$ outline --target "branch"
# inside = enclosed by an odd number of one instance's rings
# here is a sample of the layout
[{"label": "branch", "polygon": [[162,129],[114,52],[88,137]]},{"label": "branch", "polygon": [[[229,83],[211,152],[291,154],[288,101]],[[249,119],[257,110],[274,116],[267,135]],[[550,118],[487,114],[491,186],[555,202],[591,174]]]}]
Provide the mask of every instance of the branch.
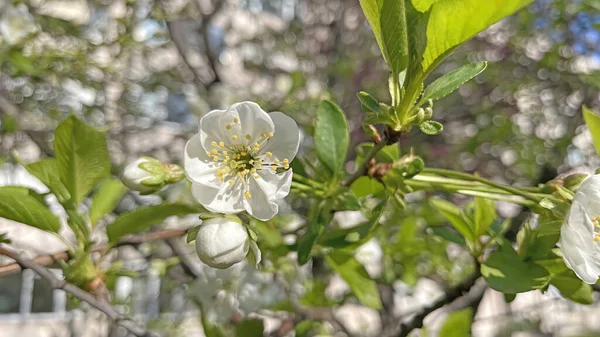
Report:
[{"label": "branch", "polygon": [[349,186],[355,181],[359,178],[367,173],[369,163],[386,144],[386,140],[382,140],[377,143],[374,146],[366,156],[365,156],[363,164],[349,177],[341,183],[344,186]]},{"label": "branch", "polygon": [[[125,237],[117,243],[116,247],[128,245],[138,245],[146,242],[173,238],[182,236],[186,234],[188,230],[163,230],[165,231],[160,231],[128,236]],[[32,262],[42,266],[48,266],[60,260],[67,261],[70,257],[68,251],[62,251],[51,254],[36,256],[32,261]],[[16,273],[22,271],[22,266],[18,262],[0,266],[0,277]],[[98,245],[94,245],[91,249],[92,252],[100,252],[104,250],[108,247],[105,243]]]},{"label": "branch", "polygon": [[479,264],[476,264],[476,271],[468,278],[456,286],[446,290],[443,296],[430,305],[424,308],[414,316],[413,316],[411,320],[405,323],[400,324],[399,331],[391,335],[399,337],[406,337],[415,329],[423,328],[423,321],[429,314],[436,310],[441,308],[457,299],[470,290],[481,275],[480,273]]},{"label": "branch", "polygon": [[0,254],[4,255],[16,261],[24,268],[28,268],[33,270],[41,277],[48,281],[53,289],[61,289],[82,301],[86,302],[98,310],[102,312],[119,325],[128,330],[129,332],[138,337],[153,337],[158,335],[137,324],[137,323],[127,318],[114,307],[108,303],[99,300],[93,295],[72,284],[60,279],[54,275],[51,271],[29,259],[22,257],[18,254],[0,246]]}]

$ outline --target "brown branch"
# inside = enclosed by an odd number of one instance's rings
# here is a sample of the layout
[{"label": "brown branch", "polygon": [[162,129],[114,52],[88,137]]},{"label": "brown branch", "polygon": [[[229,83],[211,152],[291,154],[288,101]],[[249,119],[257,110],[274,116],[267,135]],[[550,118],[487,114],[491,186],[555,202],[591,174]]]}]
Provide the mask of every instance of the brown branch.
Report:
[{"label": "brown branch", "polygon": [[[187,230],[178,230],[168,230],[160,231],[128,236],[125,237],[117,243],[117,247],[128,245],[138,245],[146,242],[158,240],[165,240],[185,235]],[[49,266],[60,260],[67,261],[70,257],[68,251],[62,251],[51,254],[36,256],[32,261],[32,262],[42,266]],[[22,270],[22,266],[17,262],[0,266],[0,277],[20,272]],[[100,252],[109,247],[105,244],[101,244],[99,245],[94,245],[91,249],[92,252]]]},{"label": "brown branch", "polygon": [[470,290],[481,275],[480,272],[479,264],[476,264],[476,271],[469,277],[456,286],[446,290],[443,296],[430,305],[425,307],[408,321],[408,322],[400,324],[399,330],[390,336],[402,337],[406,337],[415,329],[423,328],[423,321],[429,314],[451,303]]},{"label": "brown branch", "polygon": [[24,268],[28,268],[33,270],[41,277],[47,280],[53,289],[60,289],[89,304],[93,307],[105,314],[116,323],[124,328],[137,337],[152,337],[159,335],[139,325],[135,322],[127,318],[114,307],[108,303],[98,299],[93,295],[72,284],[60,279],[54,275],[51,271],[29,259],[22,257],[17,253],[4,248],[0,246],[0,254],[4,255],[16,261]]}]

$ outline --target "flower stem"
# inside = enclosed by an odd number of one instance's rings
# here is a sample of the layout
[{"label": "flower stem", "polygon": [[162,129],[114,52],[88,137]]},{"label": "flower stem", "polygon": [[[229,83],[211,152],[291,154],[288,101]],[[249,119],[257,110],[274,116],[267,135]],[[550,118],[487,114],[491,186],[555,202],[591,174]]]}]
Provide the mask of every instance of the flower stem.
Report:
[{"label": "flower stem", "polygon": [[498,188],[499,189],[524,198],[533,201],[538,202],[542,199],[540,197],[511,186],[504,185],[493,181],[488,179],[466,173],[455,171],[443,169],[430,168],[426,168],[421,172],[428,173],[436,174],[438,175],[451,177],[460,178],[472,181],[476,181],[492,187]]},{"label": "flower stem", "polygon": [[293,180],[295,180],[300,183],[319,189],[323,190],[324,189],[324,185],[312,179],[303,176],[298,174],[294,174],[293,176]]}]

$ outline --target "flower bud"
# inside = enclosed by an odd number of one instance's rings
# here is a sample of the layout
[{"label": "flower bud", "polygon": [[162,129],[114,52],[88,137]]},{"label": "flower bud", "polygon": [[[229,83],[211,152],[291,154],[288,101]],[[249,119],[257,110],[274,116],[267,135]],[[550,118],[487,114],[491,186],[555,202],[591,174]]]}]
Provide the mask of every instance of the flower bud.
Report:
[{"label": "flower bud", "polygon": [[139,191],[143,194],[151,193],[161,188],[164,184],[164,179],[162,171],[162,163],[155,159],[146,157],[142,157],[127,166],[124,171],[122,181],[126,186],[133,190]]},{"label": "flower bud", "polygon": [[201,261],[214,268],[225,269],[241,261],[245,258],[249,251],[250,239],[247,231],[241,223],[230,218],[213,218],[203,222],[199,229],[196,239],[196,251]]},{"label": "flower bud", "polygon": [[429,120],[432,116],[433,115],[433,111],[431,107],[428,107],[424,109],[424,120]]},{"label": "flower bud", "polygon": [[588,177],[588,175],[583,173],[574,173],[564,178],[564,187],[572,191],[575,191],[583,181],[584,180]]}]

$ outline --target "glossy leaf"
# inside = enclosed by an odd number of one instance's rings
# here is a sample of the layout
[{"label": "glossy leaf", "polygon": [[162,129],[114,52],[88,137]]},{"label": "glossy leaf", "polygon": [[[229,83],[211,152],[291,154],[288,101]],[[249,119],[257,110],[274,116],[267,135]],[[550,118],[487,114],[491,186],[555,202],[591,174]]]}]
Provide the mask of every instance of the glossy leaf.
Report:
[{"label": "glossy leaf", "polygon": [[159,224],[167,218],[171,216],[182,216],[200,212],[200,210],[191,206],[180,204],[160,204],[144,207],[140,207],[130,212],[121,214],[115,221],[107,226],[107,233],[110,243],[114,244],[123,236],[139,232],[147,229],[154,225]]},{"label": "glossy leaf", "polygon": [[425,102],[429,99],[433,100],[437,100],[446,96],[456,90],[463,84],[476,76],[486,68],[487,64],[486,62],[477,62],[475,63],[467,64],[451,72],[444,75],[437,79],[428,86],[427,87],[424,92],[421,101]]},{"label": "glossy leaf", "polygon": [[119,179],[113,177],[109,177],[102,181],[93,196],[90,211],[90,220],[93,225],[107,214],[114,210],[123,196],[127,191],[127,189]]},{"label": "glossy leaf", "polygon": [[88,193],[100,180],[109,175],[110,171],[110,161],[105,138],[105,133],[97,130],[85,124],[71,115],[61,123],[56,129],[54,133],[54,147],[60,179],[70,193],[73,203],[79,204]]},{"label": "glossy leaf", "polygon": [[335,174],[340,174],[342,171],[349,145],[349,139],[348,124],[345,116],[341,109],[335,104],[329,101],[322,101],[319,106],[317,112],[317,116],[315,128],[315,147],[319,158],[323,164],[327,167]]},{"label": "glossy leaf", "polygon": [[9,186],[0,187],[0,217],[18,222],[46,231],[56,233],[60,230],[60,223],[57,217],[43,204],[37,199],[29,194],[26,188],[19,189]]},{"label": "glossy leaf", "polygon": [[27,171],[41,181],[57,198],[59,202],[63,203],[71,198],[71,195],[63,183],[60,179],[59,171],[56,158],[46,158],[30,164],[23,164]]},{"label": "glossy leaf", "polygon": [[260,319],[248,318],[243,320],[240,324],[236,325],[236,337],[262,337],[264,329],[264,322]]},{"label": "glossy leaf", "polygon": [[325,257],[326,260],[329,264],[346,282],[357,299],[363,304],[377,310],[382,307],[376,282],[372,280],[363,265],[358,262],[354,257],[352,252],[335,251]]},{"label": "glossy leaf", "polygon": [[434,121],[429,120],[421,123],[419,125],[420,130],[424,133],[428,135],[436,135],[442,132],[443,130],[443,126],[441,123]]},{"label": "glossy leaf", "polygon": [[474,202],[474,233],[476,237],[486,234],[488,229],[496,219],[497,215],[494,203],[492,200],[479,197],[475,197]]},{"label": "glossy leaf", "polygon": [[561,295],[575,302],[583,304],[592,304],[593,301],[592,296],[593,290],[591,286],[578,278],[573,271],[569,270],[558,275],[553,275],[551,279],[551,284],[557,288],[561,293]]}]

